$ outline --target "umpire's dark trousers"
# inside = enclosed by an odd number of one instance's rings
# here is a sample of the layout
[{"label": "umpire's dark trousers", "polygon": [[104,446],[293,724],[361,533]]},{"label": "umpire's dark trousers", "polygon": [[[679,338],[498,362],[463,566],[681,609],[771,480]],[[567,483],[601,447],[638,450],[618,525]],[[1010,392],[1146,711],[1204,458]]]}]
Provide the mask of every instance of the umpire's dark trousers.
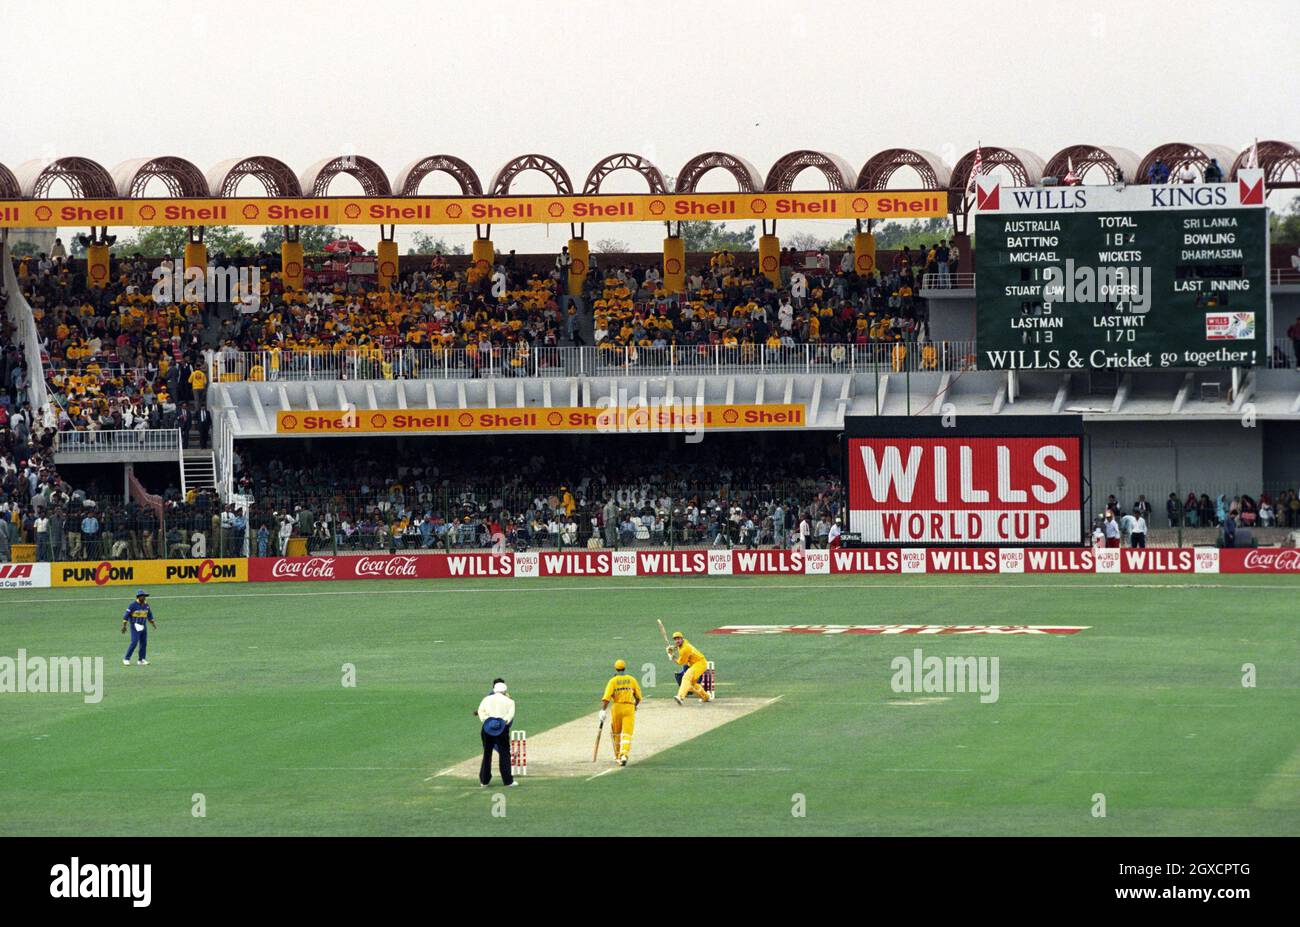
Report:
[{"label": "umpire's dark trousers", "polygon": [[495,749],[499,755],[499,766],[501,779],[506,786],[510,786],[514,780],[511,772],[510,749],[510,739],[511,725],[507,725],[502,733],[494,737],[481,730],[481,737],[483,745],[483,756],[479,776],[482,785],[488,785],[491,780],[491,768],[492,754]]}]

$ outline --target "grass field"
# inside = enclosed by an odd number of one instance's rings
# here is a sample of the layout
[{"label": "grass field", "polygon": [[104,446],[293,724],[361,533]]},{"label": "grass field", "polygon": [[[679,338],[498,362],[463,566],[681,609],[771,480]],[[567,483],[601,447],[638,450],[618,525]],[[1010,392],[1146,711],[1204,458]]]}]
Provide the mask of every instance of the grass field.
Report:
[{"label": "grass field", "polygon": [[[0,592],[0,656],[104,656],[104,696],[96,705],[74,694],[0,694],[0,833],[11,835],[455,834],[1122,835],[1300,835],[1300,581],[1287,578],[1092,576],[834,576],[727,579],[560,579],[158,587],[151,599],[160,628],[150,634],[150,666],[123,668],[120,617],[133,588]],[[719,666],[719,698],[781,699],[643,760],[599,777],[529,778],[510,791],[433,773],[478,754],[477,722],[469,716],[496,674],[506,677],[529,738],[593,712],[614,658],[657,666],[656,708],[698,714],[716,705],[666,705],[674,683],[654,619],[683,630]],[[892,691],[890,661],[919,647],[929,656],[996,656],[1000,662],[999,700],[987,705],[970,693],[933,701]],[[1070,637],[709,635],[720,624],[1055,624],[1092,626]],[[1242,687],[1244,663],[1257,666],[1258,686]],[[356,687],[341,686],[345,662],[356,665]],[[1093,817],[1095,793],[1105,794],[1106,818]],[[206,817],[191,815],[194,793],[204,795]],[[805,796],[806,817],[793,816],[797,795]],[[604,749],[592,774],[610,768]]]}]

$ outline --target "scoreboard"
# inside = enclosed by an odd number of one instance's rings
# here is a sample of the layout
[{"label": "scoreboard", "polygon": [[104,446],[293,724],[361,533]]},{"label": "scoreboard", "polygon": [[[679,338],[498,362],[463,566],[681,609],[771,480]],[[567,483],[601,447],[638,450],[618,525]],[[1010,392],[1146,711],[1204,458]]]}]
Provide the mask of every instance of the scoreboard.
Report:
[{"label": "scoreboard", "polygon": [[1005,188],[985,177],[976,195],[977,344],[979,369],[1073,370],[1244,367],[1266,364],[1270,353],[1267,224],[1262,172],[1242,171],[1234,184],[1211,184]]}]

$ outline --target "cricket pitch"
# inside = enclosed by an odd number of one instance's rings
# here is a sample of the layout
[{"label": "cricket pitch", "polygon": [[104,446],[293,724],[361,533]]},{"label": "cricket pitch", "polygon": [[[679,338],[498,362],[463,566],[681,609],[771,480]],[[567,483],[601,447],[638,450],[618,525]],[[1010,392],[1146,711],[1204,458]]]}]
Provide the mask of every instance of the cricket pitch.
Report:
[{"label": "cricket pitch", "polygon": [[[692,697],[681,707],[671,698],[652,698],[643,701],[637,712],[628,768],[669,749],[776,702],[777,698],[722,698],[704,705]],[[615,769],[613,746],[607,719],[596,762],[591,761],[598,723],[598,713],[592,713],[557,727],[536,733],[527,732],[528,779],[541,778],[590,777]],[[438,771],[432,778],[451,777],[477,779],[481,759],[480,755]],[[494,756],[493,777],[497,781],[498,767]]]}]

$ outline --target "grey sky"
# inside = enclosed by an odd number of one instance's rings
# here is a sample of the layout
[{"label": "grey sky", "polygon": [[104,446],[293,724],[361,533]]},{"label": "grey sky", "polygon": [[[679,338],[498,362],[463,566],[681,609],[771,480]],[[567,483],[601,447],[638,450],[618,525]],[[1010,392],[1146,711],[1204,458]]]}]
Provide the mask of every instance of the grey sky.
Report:
[{"label": "grey sky", "polygon": [[[670,175],[695,153],[717,148],[743,155],[764,172],[785,151],[811,147],[840,154],[856,167],[886,146],[926,147],[951,162],[977,143],[1026,147],[1046,157],[1068,143],[1118,143],[1141,154],[1163,141],[1216,142],[1240,149],[1253,139],[1300,137],[1300,63],[1294,2],[1166,3],[1095,1],[1096,13],[1077,3],[1015,2],[877,4],[868,2],[524,2],[198,3],[121,0],[92,8],[82,3],[4,3],[0,53],[10,72],[0,89],[6,129],[0,136],[0,161],[13,167],[33,157],[79,153],[110,167],[132,156],[177,154],[207,169],[225,157],[258,153],[278,156],[298,171],[323,156],[351,152],[373,157],[392,175],[415,156],[446,152],[466,158],[485,180],[511,156],[536,150],[557,157],[579,184],[596,159],[623,149],[649,156]],[[568,228],[494,227],[499,246],[527,251],[557,248]],[[638,248],[657,245],[661,226],[588,225],[588,238],[620,238]],[[521,177],[514,192],[546,192],[544,177]],[[808,228],[838,235],[842,224],[790,225],[779,231]],[[637,190],[636,177],[612,177],[613,190]],[[473,231],[444,229],[448,241],[466,241]],[[355,183],[342,177],[331,192],[356,192]]]}]

